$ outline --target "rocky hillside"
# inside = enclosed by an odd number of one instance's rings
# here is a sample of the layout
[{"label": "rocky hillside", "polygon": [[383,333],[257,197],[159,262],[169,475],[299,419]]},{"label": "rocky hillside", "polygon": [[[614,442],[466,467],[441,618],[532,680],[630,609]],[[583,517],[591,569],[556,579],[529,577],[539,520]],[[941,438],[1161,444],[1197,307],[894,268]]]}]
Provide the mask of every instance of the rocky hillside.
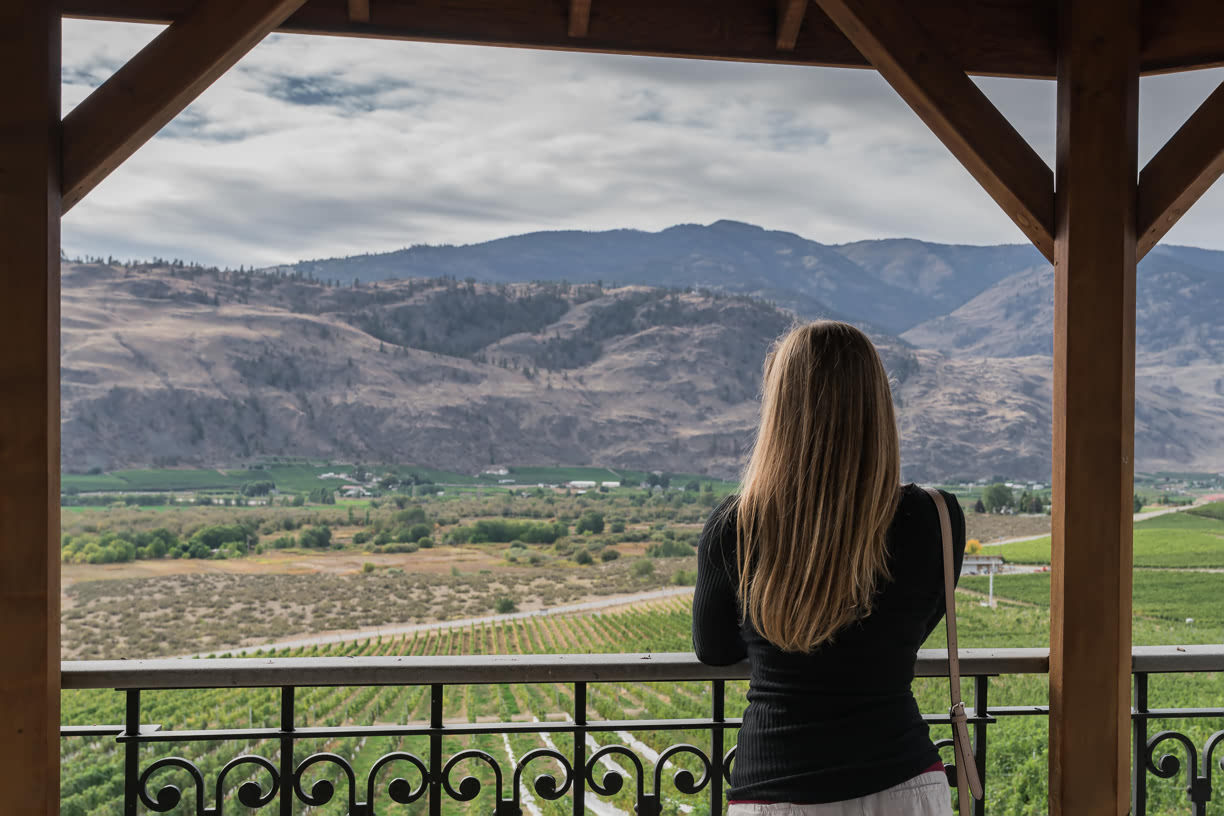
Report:
[{"label": "rocky hillside", "polygon": [[[65,468],[173,465],[218,466],[276,454],[425,464],[466,471],[494,462],[609,465],[732,475],[752,435],[760,364],[769,342],[798,317],[837,316],[869,328],[896,379],[906,478],[991,477],[1048,478],[1050,440],[1052,271],[1030,247],[958,247],[895,239],[829,247],[791,235],[722,221],[708,227],[681,226],[658,233],[542,233],[469,247],[428,247],[244,274],[170,266],[116,267],[64,264],[63,445]],[[1139,469],[1219,470],[1224,464],[1224,328],[1218,318],[1224,298],[1224,253],[1161,246],[1140,265],[1136,456]]]},{"label": "rocky hillside", "polygon": [[[749,437],[760,363],[768,343],[790,323],[793,316],[754,299],[633,287],[613,289],[559,284],[492,285],[420,280],[337,287],[286,277],[168,268],[65,265],[63,313],[63,454],[68,469],[130,465],[212,465],[277,454],[423,463],[464,471],[494,462],[644,464],[659,468],[732,473]],[[894,340],[899,371],[907,371],[913,356]]]}]

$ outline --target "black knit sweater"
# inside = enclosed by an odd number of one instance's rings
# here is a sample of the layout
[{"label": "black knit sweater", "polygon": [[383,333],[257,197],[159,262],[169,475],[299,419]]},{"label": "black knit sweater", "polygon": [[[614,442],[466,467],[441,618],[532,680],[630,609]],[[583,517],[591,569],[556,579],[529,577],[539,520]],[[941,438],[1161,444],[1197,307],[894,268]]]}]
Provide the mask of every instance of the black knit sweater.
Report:
[{"label": "black knit sweater", "polygon": [[[751,668],[750,686],[728,791],[731,800],[807,803],[833,802],[870,795],[912,778],[940,761],[911,690],[917,651],[944,616],[941,534],[935,504],[918,486],[905,485],[887,538],[891,580],[878,591],[870,616],[840,631],[832,642],[809,655],[785,652],[764,639],[744,620],[736,596],[737,574],[734,496],[714,511],[703,532],[698,549],[698,575],[693,608],[693,643],[698,658],[707,664],[724,665],[748,658]],[[965,517],[954,496],[944,492],[951,514],[957,575],[965,547]]]}]

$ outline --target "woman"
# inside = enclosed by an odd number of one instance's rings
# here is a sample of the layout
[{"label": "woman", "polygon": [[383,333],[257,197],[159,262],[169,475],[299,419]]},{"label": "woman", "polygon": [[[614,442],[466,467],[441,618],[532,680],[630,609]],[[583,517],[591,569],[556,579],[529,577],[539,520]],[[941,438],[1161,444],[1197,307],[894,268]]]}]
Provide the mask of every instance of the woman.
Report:
[{"label": "woman", "polygon": [[[936,505],[918,486],[899,484],[900,455],[890,384],[878,353],[862,331],[840,322],[820,321],[795,328],[776,343],[765,362],[760,428],[739,492],[713,512],[700,538],[692,636],[697,656],[705,663],[723,666],[748,657],[751,668],[750,690],[731,775],[729,816],[950,815],[950,796],[943,768],[911,690],[916,652],[944,616],[942,543]],[[954,496],[944,493],[952,518],[957,574],[964,551],[964,516]]]}]

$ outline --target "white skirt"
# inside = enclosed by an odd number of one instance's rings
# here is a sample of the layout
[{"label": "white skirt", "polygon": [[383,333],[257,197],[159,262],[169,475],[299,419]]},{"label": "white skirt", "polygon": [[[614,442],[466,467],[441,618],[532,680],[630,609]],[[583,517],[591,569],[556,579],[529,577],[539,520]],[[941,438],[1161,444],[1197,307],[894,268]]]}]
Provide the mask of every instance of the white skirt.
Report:
[{"label": "white skirt", "polygon": [[866,796],[839,802],[815,804],[770,803],[766,804],[730,804],[726,816],[952,816],[951,793],[946,775],[938,770],[922,774],[888,789]]}]

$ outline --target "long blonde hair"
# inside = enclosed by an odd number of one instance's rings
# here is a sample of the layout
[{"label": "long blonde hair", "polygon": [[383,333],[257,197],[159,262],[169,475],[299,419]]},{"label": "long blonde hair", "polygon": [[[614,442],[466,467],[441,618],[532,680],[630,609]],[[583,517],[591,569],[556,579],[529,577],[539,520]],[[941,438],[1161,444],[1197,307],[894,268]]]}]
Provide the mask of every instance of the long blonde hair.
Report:
[{"label": "long blonde hair", "polygon": [[838,630],[870,613],[874,591],[887,578],[886,537],[899,497],[900,453],[890,383],[879,355],[863,331],[836,321],[818,321],[794,328],[775,343],[765,361],[759,430],[736,503],[740,602],[747,617],[763,637],[783,650],[808,653],[831,640]]}]

